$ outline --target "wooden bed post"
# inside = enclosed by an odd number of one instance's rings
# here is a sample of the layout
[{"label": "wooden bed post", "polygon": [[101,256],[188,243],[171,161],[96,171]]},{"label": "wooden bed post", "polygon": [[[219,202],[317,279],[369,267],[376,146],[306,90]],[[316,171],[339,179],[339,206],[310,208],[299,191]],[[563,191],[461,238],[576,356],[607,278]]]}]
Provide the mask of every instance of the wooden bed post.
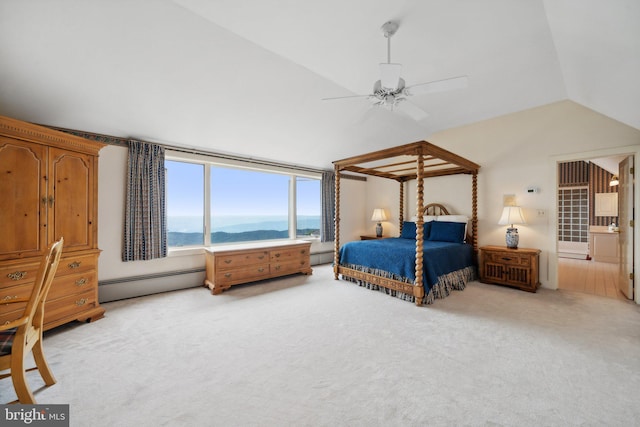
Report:
[{"label": "wooden bed post", "polygon": [[417,170],[416,176],[417,182],[416,213],[417,217],[416,226],[416,248],[415,271],[415,279],[413,291],[415,299],[415,304],[419,307],[422,303],[422,298],[424,297],[423,276],[423,244],[424,236],[422,231],[424,223],[423,213],[424,197],[423,193],[424,189],[423,174],[424,176],[424,161],[422,153],[421,151],[417,158]]},{"label": "wooden bed post", "polygon": [[403,234],[402,233],[404,218],[404,181],[400,181],[400,195],[399,200],[400,205],[399,208],[399,235]]},{"label": "wooden bed post", "polygon": [[339,275],[338,271],[339,265],[339,253],[340,243],[339,239],[340,231],[339,227],[340,223],[340,175],[338,166],[334,166],[335,176],[335,195],[334,218],[334,229],[335,233],[334,240],[334,263],[333,267],[334,271],[334,279],[337,280],[339,279]]},{"label": "wooden bed post", "polygon": [[472,174],[472,229],[473,247],[474,255],[477,261],[478,251],[478,230],[477,207],[477,171]]}]

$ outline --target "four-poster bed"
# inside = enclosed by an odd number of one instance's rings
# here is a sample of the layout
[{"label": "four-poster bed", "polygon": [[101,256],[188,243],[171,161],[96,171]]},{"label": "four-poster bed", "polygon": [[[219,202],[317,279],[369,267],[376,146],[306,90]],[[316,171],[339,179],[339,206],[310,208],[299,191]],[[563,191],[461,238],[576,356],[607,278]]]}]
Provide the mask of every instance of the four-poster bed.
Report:
[{"label": "four-poster bed", "polygon": [[[450,289],[463,289],[465,283],[475,277],[475,261],[477,257],[477,174],[480,166],[475,163],[425,141],[411,143],[333,162],[335,171],[335,226],[334,277],[356,282],[372,289],[381,289],[392,295],[415,301],[416,305],[433,302],[433,298],[441,298],[447,296]],[[344,247],[340,247],[340,175],[344,171],[397,180],[400,184],[399,221],[401,236],[408,233],[403,233],[404,217],[404,182],[417,179],[416,192],[415,244],[396,238],[347,243]],[[465,230],[466,237],[463,242],[440,244],[442,242],[426,242],[425,215],[449,215],[443,206],[435,203],[424,205],[424,178],[450,175],[467,174],[472,177],[472,216],[468,222],[469,233]],[[411,244],[411,266],[414,270],[409,272],[406,265],[402,268],[397,266],[407,261],[397,258],[389,263],[390,259],[402,252],[409,253],[406,246]],[[379,259],[387,258],[388,269],[375,264],[366,265],[365,254],[370,254],[372,259],[376,258],[377,246],[382,253],[377,255]],[[351,262],[346,259],[353,251],[355,245],[365,251],[351,258]],[[441,268],[436,263],[448,259],[458,262]],[[456,283],[450,283],[451,274],[457,275]],[[443,247],[436,255],[432,247]],[[392,248],[382,249],[384,245]],[[445,238],[449,242],[455,241]]]}]

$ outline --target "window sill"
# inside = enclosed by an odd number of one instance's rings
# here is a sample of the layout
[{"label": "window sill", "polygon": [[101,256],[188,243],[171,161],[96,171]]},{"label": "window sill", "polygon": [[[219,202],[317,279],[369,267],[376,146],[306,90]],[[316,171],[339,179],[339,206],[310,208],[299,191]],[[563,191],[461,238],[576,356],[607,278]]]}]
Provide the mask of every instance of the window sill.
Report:
[{"label": "window sill", "polygon": [[[199,255],[204,254],[205,250],[205,246],[193,246],[189,247],[172,247],[168,249],[168,257],[173,257],[188,256]],[[293,240],[297,240],[308,241],[315,245],[320,243],[320,237],[312,237],[304,236],[293,239],[288,239],[266,240],[262,242],[267,242]],[[241,243],[259,243],[262,241],[253,241],[251,242],[232,242],[228,243],[216,244],[210,245],[215,247],[227,245],[231,245]],[[315,253],[312,249],[311,254]]]},{"label": "window sill", "polygon": [[168,257],[175,257],[186,256],[199,255],[204,254],[204,247],[200,246],[198,247],[194,247],[180,248],[182,247],[170,248],[168,251]]}]

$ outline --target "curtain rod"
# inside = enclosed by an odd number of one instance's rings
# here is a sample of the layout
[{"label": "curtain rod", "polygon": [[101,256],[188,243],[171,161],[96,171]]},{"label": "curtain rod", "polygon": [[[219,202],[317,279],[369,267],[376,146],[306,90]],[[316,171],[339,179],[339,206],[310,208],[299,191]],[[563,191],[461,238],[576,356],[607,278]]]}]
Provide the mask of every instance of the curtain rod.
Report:
[{"label": "curtain rod", "polygon": [[[177,146],[163,143],[158,143],[166,149],[191,154],[201,155],[229,160],[239,161],[258,165],[290,168],[305,172],[321,173],[333,171],[282,163],[227,154]],[[126,138],[67,128],[38,124],[38,125],[77,136],[90,140],[101,142],[110,145],[128,147],[128,141],[135,138]],[[340,178],[366,181],[366,177],[351,175],[340,174]]]}]

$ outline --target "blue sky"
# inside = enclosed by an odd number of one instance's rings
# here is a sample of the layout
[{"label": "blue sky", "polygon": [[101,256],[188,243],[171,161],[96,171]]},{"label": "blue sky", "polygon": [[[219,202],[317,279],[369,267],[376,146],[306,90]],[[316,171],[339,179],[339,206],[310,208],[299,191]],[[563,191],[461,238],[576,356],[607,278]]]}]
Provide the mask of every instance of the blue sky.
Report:
[{"label": "blue sky", "polygon": [[[228,215],[288,215],[288,189],[289,175],[258,172],[241,169],[212,167],[211,172],[213,214],[217,216]],[[182,162],[167,161],[167,216],[202,215],[204,205],[202,200],[204,168],[202,165]],[[309,181],[303,180],[298,183],[298,215],[320,215],[320,204],[319,181]]]}]

